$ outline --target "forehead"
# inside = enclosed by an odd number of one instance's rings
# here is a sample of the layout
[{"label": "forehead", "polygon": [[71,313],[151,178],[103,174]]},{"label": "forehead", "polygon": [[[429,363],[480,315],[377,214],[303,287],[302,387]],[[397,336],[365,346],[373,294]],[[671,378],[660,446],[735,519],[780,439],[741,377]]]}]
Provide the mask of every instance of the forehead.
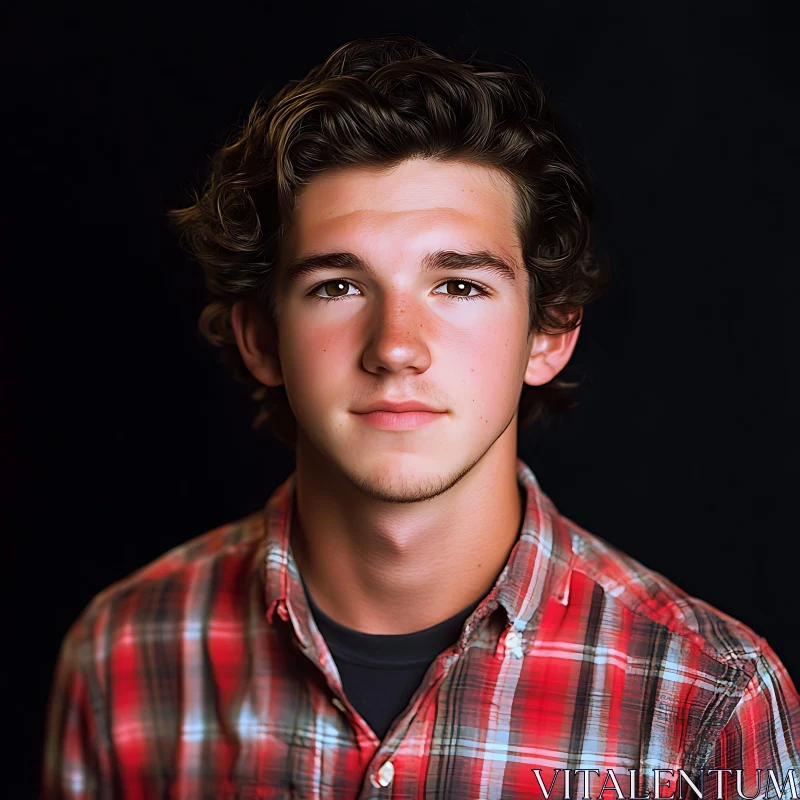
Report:
[{"label": "forehead", "polygon": [[475,245],[490,243],[514,258],[521,256],[516,225],[516,194],[510,181],[497,169],[460,162],[445,162],[426,159],[410,159],[392,168],[350,167],[328,171],[314,178],[299,194],[286,244],[294,256],[310,248],[339,248],[352,243],[345,240],[365,238],[403,241],[406,245],[414,238],[429,233],[467,240]]}]

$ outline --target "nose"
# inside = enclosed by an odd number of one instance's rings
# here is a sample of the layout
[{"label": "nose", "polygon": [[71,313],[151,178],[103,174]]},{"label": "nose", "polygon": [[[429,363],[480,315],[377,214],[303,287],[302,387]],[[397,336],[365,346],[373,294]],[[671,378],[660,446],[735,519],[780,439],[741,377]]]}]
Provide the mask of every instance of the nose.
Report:
[{"label": "nose", "polygon": [[416,306],[411,298],[406,295],[384,296],[381,303],[376,304],[368,341],[363,353],[362,362],[365,369],[373,373],[423,373],[429,368],[431,361],[431,354],[426,341],[425,330],[425,310]]}]

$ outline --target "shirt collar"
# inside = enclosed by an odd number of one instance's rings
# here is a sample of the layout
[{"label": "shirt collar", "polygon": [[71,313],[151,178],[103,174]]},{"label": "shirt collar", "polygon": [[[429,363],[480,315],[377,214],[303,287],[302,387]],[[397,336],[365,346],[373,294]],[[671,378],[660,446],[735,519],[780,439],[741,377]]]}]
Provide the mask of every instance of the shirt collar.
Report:
[{"label": "shirt collar", "polygon": [[[537,622],[547,600],[552,597],[563,605],[567,605],[569,581],[575,557],[567,524],[551,500],[542,490],[531,468],[518,457],[516,463],[517,480],[526,495],[526,507],[518,539],[494,587],[473,614],[480,617],[499,604],[504,608],[511,623],[520,631]],[[310,613],[289,541],[296,477],[295,471],[275,490],[265,506],[266,555],[265,560],[265,593],[268,621],[272,622],[276,611],[286,622],[291,618],[301,643],[310,644]]]}]

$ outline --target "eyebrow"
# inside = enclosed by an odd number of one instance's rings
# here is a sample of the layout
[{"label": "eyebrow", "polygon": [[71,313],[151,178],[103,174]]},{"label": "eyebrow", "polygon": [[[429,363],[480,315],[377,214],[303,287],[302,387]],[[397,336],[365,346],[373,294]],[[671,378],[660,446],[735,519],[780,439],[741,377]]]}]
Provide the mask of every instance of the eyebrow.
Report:
[{"label": "eyebrow", "polygon": [[[512,284],[516,281],[517,271],[510,263],[500,256],[488,250],[464,252],[449,250],[441,250],[427,254],[422,260],[421,264],[423,272],[432,272],[445,270],[472,271],[480,270],[489,272]],[[332,269],[363,272],[376,277],[376,272],[367,262],[352,252],[331,252],[300,257],[289,262],[286,267],[285,273],[287,285],[291,285],[303,278],[320,271]]]}]

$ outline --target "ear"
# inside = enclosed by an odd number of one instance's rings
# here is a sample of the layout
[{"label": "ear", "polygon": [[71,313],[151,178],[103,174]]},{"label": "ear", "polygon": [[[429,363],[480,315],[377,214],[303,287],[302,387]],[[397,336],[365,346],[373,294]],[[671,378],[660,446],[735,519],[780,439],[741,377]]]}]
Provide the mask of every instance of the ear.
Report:
[{"label": "ear", "polygon": [[283,379],[279,355],[277,330],[268,313],[247,301],[238,301],[231,307],[230,318],[238,349],[245,365],[254,377],[262,384],[272,387],[282,385]]},{"label": "ear", "polygon": [[541,331],[533,333],[529,339],[531,345],[530,354],[524,378],[524,382],[529,385],[536,386],[546,384],[562,371],[569,361],[576,346],[580,330],[580,325],[567,333],[549,334]]}]

